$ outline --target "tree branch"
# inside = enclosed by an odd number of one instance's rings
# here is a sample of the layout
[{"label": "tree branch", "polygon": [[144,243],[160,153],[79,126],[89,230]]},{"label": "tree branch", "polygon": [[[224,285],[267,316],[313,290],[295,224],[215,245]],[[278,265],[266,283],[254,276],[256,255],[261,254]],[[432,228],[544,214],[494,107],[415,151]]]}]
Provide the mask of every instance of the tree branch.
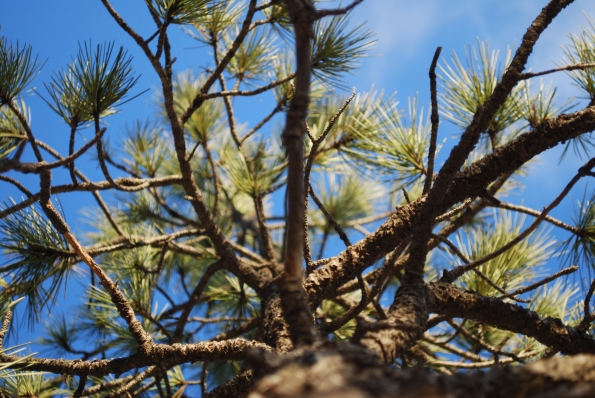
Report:
[{"label": "tree branch", "polygon": [[497,298],[484,297],[472,292],[461,290],[449,284],[438,282],[428,284],[431,300],[430,311],[451,318],[464,318],[491,325],[497,328],[517,333],[534,338],[541,343],[556,350],[568,355],[583,353],[595,353],[595,340],[579,329],[564,325],[559,319],[551,318],[541,319],[537,313],[513,304],[505,302]]},{"label": "tree branch", "polygon": [[434,163],[436,152],[436,145],[439,122],[439,118],[437,96],[436,73],[435,71],[442,47],[438,47],[435,52],[430,68],[429,74],[430,80],[431,102],[431,125],[432,123],[431,132],[430,143],[428,151],[428,164],[425,182],[424,183],[423,194],[427,194],[430,190],[432,184],[434,171]]},{"label": "tree branch", "polygon": [[296,57],[297,63],[295,93],[291,101],[287,114],[286,124],[282,133],[282,139],[288,159],[287,187],[286,194],[286,217],[287,233],[285,257],[285,271],[279,282],[279,290],[284,316],[289,328],[290,335],[294,346],[311,343],[316,339],[316,335],[313,325],[313,320],[302,285],[302,262],[304,235],[304,166],[303,162],[305,123],[310,99],[311,63],[311,41],[314,36],[312,25],[315,9],[311,1],[291,0],[286,0],[287,7],[295,30],[296,50]]},{"label": "tree branch", "polygon": [[[523,134],[507,144],[498,148],[492,153],[474,163],[469,167],[457,174],[437,212],[445,212],[452,206],[469,198],[480,196],[487,186],[501,176],[512,173],[535,156],[567,140],[588,132],[595,130],[595,109],[587,108],[581,111],[571,114],[562,115],[544,122],[531,131]],[[408,239],[413,231],[413,221],[427,198],[423,197],[407,205],[398,207],[393,215],[388,218],[375,232],[333,258],[325,260],[326,264],[309,275],[303,284],[313,304],[318,304],[323,298],[331,297],[337,288],[353,278],[382,257],[394,249],[395,243]]]}]

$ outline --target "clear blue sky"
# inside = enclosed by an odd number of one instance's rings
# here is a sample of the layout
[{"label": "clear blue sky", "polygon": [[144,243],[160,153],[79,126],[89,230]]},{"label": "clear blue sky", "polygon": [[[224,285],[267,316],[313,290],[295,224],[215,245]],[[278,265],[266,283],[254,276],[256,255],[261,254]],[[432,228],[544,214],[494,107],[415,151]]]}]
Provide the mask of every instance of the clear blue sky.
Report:
[{"label": "clear blue sky", "polygon": [[[428,106],[429,94],[428,68],[437,45],[443,47],[441,63],[450,59],[453,49],[462,55],[465,44],[476,44],[476,38],[490,40],[492,48],[505,52],[507,47],[518,44],[527,27],[547,2],[543,0],[423,0],[417,1],[365,0],[352,14],[352,23],[367,22],[371,30],[377,32],[377,45],[354,76],[346,76],[347,85],[363,92],[373,86],[388,93],[396,92],[401,104],[407,104],[407,97],[419,94],[420,101]],[[110,118],[108,129],[110,140],[116,141],[124,123],[146,118],[154,112],[153,97],[157,82],[155,73],[135,44],[112,20],[99,1],[33,0],[14,1],[2,0],[0,4],[0,34],[13,41],[30,44],[43,60],[47,60],[42,72],[33,83],[44,94],[43,82],[48,82],[53,70],[59,70],[71,61],[78,48],[78,42],[90,39],[95,43],[115,40],[117,45],[123,45],[135,58],[135,69],[142,75],[135,92],[150,89],[149,93],[125,105],[121,114]],[[572,157],[558,165],[559,150],[549,155],[541,158],[526,181],[526,194],[510,199],[539,209],[548,204],[575,173],[583,162]],[[563,60],[560,46],[568,43],[567,33],[578,32],[580,24],[588,24],[582,12],[595,16],[595,2],[591,0],[577,0],[556,19],[540,40],[529,62],[530,69],[537,71],[555,67],[553,60]],[[32,96],[25,99],[32,112],[32,128],[37,137],[50,143],[64,154],[67,150],[68,128],[38,97]],[[200,47],[174,26],[171,30],[174,55],[178,58],[174,70],[212,66],[207,49]],[[114,0],[113,5],[134,28],[145,37],[153,33],[153,23],[141,0]],[[89,194],[71,195],[74,200],[64,200],[69,223],[79,232],[85,229],[84,225],[76,221],[81,207],[95,206]],[[240,122],[255,122],[254,116],[267,112],[261,102],[250,100],[238,112]],[[553,214],[568,222],[573,212],[572,203],[583,196],[583,186],[579,186]],[[551,77],[557,87],[561,99],[580,94],[563,73]],[[442,123],[439,136],[453,142],[452,136],[457,133],[457,128],[447,123]],[[8,195],[21,197],[3,184],[0,188],[0,198],[4,202]],[[99,171],[93,166],[84,170],[93,180],[103,180]]]}]

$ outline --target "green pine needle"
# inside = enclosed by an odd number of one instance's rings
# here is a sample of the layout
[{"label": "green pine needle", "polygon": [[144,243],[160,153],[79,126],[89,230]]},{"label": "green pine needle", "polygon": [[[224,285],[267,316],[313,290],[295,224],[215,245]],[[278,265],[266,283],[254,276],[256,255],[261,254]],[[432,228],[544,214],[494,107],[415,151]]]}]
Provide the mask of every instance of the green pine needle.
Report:
[{"label": "green pine needle", "polygon": [[[580,26],[580,32],[578,35],[572,34],[568,34],[572,43],[563,49],[565,55],[568,59],[568,64],[595,63],[595,19],[585,14],[588,23],[587,27]],[[574,70],[566,72],[572,79],[578,87],[586,93],[591,101],[595,101],[595,70],[591,68],[580,70]]]},{"label": "green pine needle", "polygon": [[40,71],[43,64],[38,61],[38,56],[33,57],[32,52],[32,47],[28,45],[20,46],[18,42],[14,45],[8,42],[7,37],[0,37],[0,105],[13,100],[30,84]]},{"label": "green pine needle", "polygon": [[[444,117],[463,129],[468,126],[477,110],[492,94],[503,74],[504,68],[508,66],[511,60],[512,50],[508,49],[502,66],[499,61],[499,51],[490,51],[489,42],[483,42],[478,39],[477,47],[465,47],[466,64],[462,63],[457,54],[453,50],[452,65],[439,66],[441,71],[439,75],[444,92],[439,94],[442,101],[441,112]],[[522,83],[514,87],[509,96],[490,122],[486,131],[486,136],[501,133],[522,117],[519,107],[521,92],[524,84]]]},{"label": "green pine needle", "polygon": [[12,214],[0,220],[0,247],[4,252],[6,263],[0,268],[0,272],[7,284],[4,289],[5,294],[12,296],[25,294],[28,298],[28,312],[30,320],[37,319],[42,315],[41,308],[52,303],[56,294],[64,279],[71,270],[73,254],[70,250],[67,241],[35,207],[31,207]]},{"label": "green pine needle", "polygon": [[595,193],[594,191],[588,199],[585,191],[582,200],[577,202],[578,207],[575,208],[575,215],[572,219],[574,225],[578,231],[562,244],[563,259],[563,263],[568,264],[578,264],[591,269],[595,269]]},{"label": "green pine needle", "polygon": [[[10,155],[12,152],[26,137],[21,124],[17,117],[10,108],[3,106],[5,107],[0,107],[0,160]],[[30,122],[31,116],[30,110],[26,106],[24,101],[21,98],[20,101],[15,101],[14,103],[24,117]]]},{"label": "green pine needle", "polygon": [[337,85],[340,84],[340,75],[345,72],[351,72],[359,66],[357,61],[361,58],[365,56],[367,51],[371,49],[375,41],[371,39],[374,35],[370,30],[366,30],[363,24],[359,25],[352,29],[349,26],[347,17],[343,15],[323,19],[316,22],[314,27],[315,33],[315,39],[312,45],[311,59],[312,63],[312,73],[323,82]]},{"label": "green pine needle", "polygon": [[193,24],[203,20],[208,21],[208,16],[215,10],[221,7],[225,7],[227,0],[214,1],[212,0],[144,0],[149,8],[154,14],[158,15],[165,24]]},{"label": "green pine needle", "polygon": [[79,86],[85,96],[81,103],[90,104],[92,117],[98,117],[106,112],[117,103],[125,99],[128,93],[137,82],[141,75],[134,77],[132,65],[132,59],[121,46],[114,57],[114,43],[98,44],[94,51],[91,42],[84,42],[83,45],[79,44],[79,50],[73,66],[69,68],[73,76],[74,88]]}]

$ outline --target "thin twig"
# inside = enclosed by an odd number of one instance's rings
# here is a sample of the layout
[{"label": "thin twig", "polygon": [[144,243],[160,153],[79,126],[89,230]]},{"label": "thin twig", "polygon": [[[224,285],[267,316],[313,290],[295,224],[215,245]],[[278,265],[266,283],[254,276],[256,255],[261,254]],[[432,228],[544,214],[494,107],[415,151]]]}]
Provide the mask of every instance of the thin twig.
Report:
[{"label": "thin twig", "polygon": [[131,375],[112,380],[102,384],[98,384],[88,388],[83,392],[83,396],[88,396],[112,389],[121,385],[129,382],[136,375]]},{"label": "thin twig", "polygon": [[[432,361],[428,361],[426,365],[436,366],[440,366],[457,368],[462,369],[480,369],[484,368],[493,367],[497,363],[496,360],[492,360],[480,362],[470,362],[472,363],[461,362],[447,361],[436,360]],[[515,362],[519,362],[515,359],[511,358],[506,358],[498,361],[498,363],[503,364]],[[528,357],[538,355],[538,352],[529,352],[521,357]]]},{"label": "thin twig", "polygon": [[[223,332],[215,336],[211,341],[221,341],[235,338],[239,337],[248,332],[254,329],[259,325],[261,320],[259,317],[255,317],[242,324],[235,328],[230,330],[226,330]],[[237,321],[237,318],[233,320],[233,321]]]},{"label": "thin twig", "polygon": [[[260,240],[262,244],[262,251],[266,259],[270,261],[275,258],[273,242],[267,227],[264,215],[264,207],[262,201],[262,197],[258,195],[253,196],[255,211],[260,231]],[[229,96],[224,96],[223,99],[228,119],[228,123],[231,135],[241,157],[246,165],[248,171],[255,179],[256,177],[251,161],[248,157],[243,147],[242,142],[237,133],[233,107]],[[217,48],[217,42],[214,37],[212,41],[213,54],[215,63],[219,64]],[[226,91],[226,81],[222,72],[218,77],[222,90]],[[206,149],[206,140],[203,141]],[[216,209],[212,213],[217,214]],[[238,83],[241,81],[238,77]],[[215,167],[213,162],[213,169]]]},{"label": "thin twig", "polygon": [[[364,277],[358,274],[357,279],[357,283],[362,293],[362,297],[359,303],[351,307],[344,313],[322,327],[323,332],[329,333],[338,329],[355,317],[371,303],[378,313],[378,318],[382,321],[386,320],[387,316],[384,310],[377,301],[376,297],[381,295],[383,287],[388,276],[394,273],[395,270],[396,260],[408,244],[408,242],[401,242],[397,247],[390,255],[380,269],[372,272]],[[368,288],[368,279],[374,280],[372,288]],[[344,294],[342,291],[340,294]]]},{"label": "thin twig", "polygon": [[[440,235],[433,234],[432,237],[441,241],[448,246],[449,249],[466,264],[470,263],[469,259],[457,248],[455,244],[448,239]],[[509,295],[503,288],[499,286],[486,275],[478,269],[473,269],[474,273],[495,289],[500,293],[504,295]],[[510,296],[513,300],[526,303],[531,301]]]},{"label": "thin twig", "polygon": [[32,197],[32,193],[18,181],[17,180],[10,177],[4,175],[0,175],[0,180],[5,181],[13,185],[28,197]]},{"label": "thin twig", "polygon": [[[539,211],[534,210],[527,207],[503,202],[500,202],[496,207],[515,211],[530,215],[537,217],[541,214]],[[580,234],[580,229],[576,227],[567,224],[555,218],[548,215],[544,220],[554,225],[564,229],[574,234]]]},{"label": "thin twig", "polygon": [[143,380],[157,372],[159,370],[157,366],[151,366],[144,371],[139,373],[118,390],[106,396],[106,398],[113,398],[117,397],[122,396],[127,392],[143,381]]},{"label": "thin twig", "polygon": [[435,71],[442,47],[437,47],[430,68],[429,74],[430,80],[431,102],[431,132],[430,143],[428,151],[428,164],[425,182],[424,183],[423,194],[427,194],[430,190],[432,183],[434,171],[434,164],[436,152],[436,146],[439,122],[439,117],[437,95],[436,73]]},{"label": "thin twig", "polygon": [[[3,161],[0,168],[0,172],[11,170],[19,171],[26,174],[29,173],[39,173],[40,170],[53,169],[65,165],[72,162],[83,154],[96,143],[98,137],[96,136],[76,152],[67,157],[51,163],[44,162],[32,163],[22,163],[14,161]],[[99,137],[105,132],[105,128],[100,132]]]},{"label": "thin twig", "polygon": [[562,276],[568,275],[577,271],[579,267],[575,265],[562,270],[540,281],[523,288],[517,290],[513,292],[507,294],[497,298],[500,299],[510,298],[514,299],[516,295],[522,294],[533,290],[558,278]]},{"label": "thin twig", "polygon": [[535,77],[562,71],[582,70],[595,67],[595,63],[583,63],[579,64],[570,65],[540,72],[531,73],[531,72],[521,74],[519,77],[519,81],[529,79]]},{"label": "thin twig", "polygon": [[79,384],[77,388],[74,392],[72,398],[79,398],[83,396],[84,391],[87,380],[87,376],[85,375],[81,375],[79,379]]},{"label": "thin twig", "polygon": [[[74,153],[75,142],[77,127],[77,122],[76,118],[71,120],[70,127],[71,127],[69,145],[69,156]],[[76,184],[77,182],[75,171],[75,165],[73,160],[72,162],[68,164],[69,172],[73,184]]]},{"label": "thin twig", "polygon": [[266,85],[253,90],[233,90],[218,92],[203,94],[199,94],[198,98],[203,101],[214,98],[225,97],[248,96],[254,96],[263,93],[290,81],[296,77],[296,73],[295,72],[279,80],[270,83]]},{"label": "thin twig", "polygon": [[212,210],[212,213],[216,215],[219,214],[218,207],[219,209],[219,192],[220,180],[219,178],[215,160],[208,146],[207,138],[203,138],[203,147],[207,156],[208,161],[211,167],[212,172],[213,186],[214,191],[213,194],[214,198],[214,202]]},{"label": "thin twig", "polygon": [[507,356],[516,361],[523,363],[524,361],[516,354],[508,352],[503,351],[487,343],[481,338],[476,337],[463,327],[463,325],[460,325],[453,321],[447,321],[449,324],[468,339],[476,343],[488,351],[494,354],[502,355]]},{"label": "thin twig", "polygon": [[404,187],[401,187],[401,190],[405,199],[408,205],[409,203],[410,205],[411,201],[409,197],[408,193]]},{"label": "thin twig", "polygon": [[360,225],[356,224],[357,225],[353,225],[353,228],[364,235],[365,236],[369,235],[372,233],[365,228]]},{"label": "thin twig", "polygon": [[[218,97],[207,94],[215,82],[221,75],[240,47],[249,31],[252,19],[256,11],[257,0],[250,0],[247,12],[239,32],[226,53],[218,64],[213,72],[206,80],[200,91],[196,96],[188,107],[179,118],[182,125],[186,123],[194,112],[199,108],[206,99]],[[243,95],[238,93],[230,94],[231,95]],[[271,88],[263,88],[263,92]]]},{"label": "thin twig", "polygon": [[163,381],[164,379],[167,395],[168,398],[169,398],[173,396],[173,394],[169,380],[169,378],[167,374],[167,371],[164,367],[163,376]]},{"label": "thin twig", "polygon": [[462,204],[443,214],[437,217],[436,218],[436,222],[440,222],[448,219],[452,217],[468,207],[468,206],[472,204],[475,198],[469,198],[462,203]]},{"label": "thin twig", "polygon": [[176,329],[173,336],[173,341],[178,342],[181,338],[183,334],[184,328],[188,320],[188,317],[194,306],[200,299],[203,291],[210,279],[215,273],[223,268],[223,264],[221,261],[217,261],[209,266],[199,281],[188,301],[185,305],[183,312],[181,314],[176,326]]},{"label": "thin twig", "polygon": [[282,110],[285,105],[287,101],[287,97],[283,95],[283,97],[279,102],[275,108],[260,122],[256,125],[248,132],[244,136],[240,138],[240,143],[244,142],[261,128],[269,121],[270,121],[275,114]]},{"label": "thin twig", "polygon": [[[304,202],[304,257],[306,264],[307,273],[311,272],[312,268],[312,260],[308,236],[308,193],[311,189],[310,184],[310,173],[319,147],[330,132],[338,119],[355,96],[353,92],[350,97],[345,101],[341,107],[330,120],[327,126],[320,136],[316,138],[312,136],[306,120],[306,130],[312,142],[312,146],[310,150],[304,170],[304,185],[305,189]],[[321,254],[324,248],[324,243],[321,247]],[[325,239],[329,233],[325,231]],[[323,242],[327,241],[323,238]],[[318,257],[321,258],[322,254]]]},{"label": "thin twig", "polygon": [[368,224],[382,220],[387,218],[391,216],[394,212],[395,211],[388,211],[383,213],[382,213],[371,216],[359,218],[359,219],[349,221],[345,223],[345,226],[354,227],[358,225],[363,225]]},{"label": "thin twig", "polygon": [[458,355],[464,358],[474,361],[485,361],[489,360],[466,350],[464,350],[446,342],[442,342],[433,336],[426,333],[422,338],[429,343],[447,350],[454,354]]},{"label": "thin twig", "polygon": [[319,208],[323,213],[327,219],[327,220],[333,227],[347,248],[352,245],[347,235],[339,224],[316,195],[313,190],[311,185],[307,188],[309,188],[309,193],[312,198]]},{"label": "thin twig", "polygon": [[359,4],[363,2],[363,0],[354,0],[350,5],[342,8],[324,10],[320,10],[316,11],[315,16],[316,20],[327,16],[339,15],[343,15],[349,12],[350,11]]}]

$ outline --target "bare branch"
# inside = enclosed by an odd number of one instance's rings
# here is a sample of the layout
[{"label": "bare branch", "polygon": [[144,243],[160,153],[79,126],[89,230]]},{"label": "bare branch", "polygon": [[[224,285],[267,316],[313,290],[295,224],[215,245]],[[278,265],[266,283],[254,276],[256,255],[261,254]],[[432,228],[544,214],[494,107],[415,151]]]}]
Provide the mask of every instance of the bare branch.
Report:
[{"label": "bare branch", "polygon": [[364,1],[362,0],[354,0],[351,4],[345,7],[341,8],[325,10],[320,10],[316,11],[315,16],[316,20],[327,16],[338,15],[342,15],[347,13],[357,6],[358,5]]},{"label": "bare branch", "polygon": [[424,183],[423,194],[427,194],[430,190],[432,183],[434,171],[434,163],[436,152],[436,145],[439,122],[439,118],[437,96],[436,73],[435,71],[442,47],[438,47],[435,52],[430,68],[429,74],[430,80],[431,102],[431,122],[432,126],[431,131],[430,143],[428,151],[428,164],[425,182]]},{"label": "bare branch", "polygon": [[508,303],[496,298],[489,298],[481,296],[475,293],[462,290],[451,285],[440,282],[433,282],[428,285],[429,291],[432,298],[432,305],[429,311],[451,318],[466,318],[484,324],[488,324],[500,329],[517,333],[534,338],[542,344],[569,355],[581,353],[595,353],[595,340],[578,329],[565,325],[558,319],[548,318],[542,319],[534,312],[514,304]]},{"label": "bare branch", "polygon": [[540,72],[531,73],[531,72],[526,73],[522,73],[519,78],[519,80],[526,80],[531,78],[545,75],[562,71],[583,70],[595,67],[595,63],[584,63],[580,64],[569,65],[557,68]]},{"label": "bare branch", "polygon": [[[500,202],[496,207],[511,210],[538,217],[541,215],[541,212],[523,206],[511,204],[510,203]],[[544,220],[554,225],[564,229],[572,233],[576,234],[580,233],[579,229],[563,222],[548,215]]]},{"label": "bare branch", "polygon": [[[270,347],[262,343],[240,339],[233,339],[219,342],[203,342],[191,344],[178,344],[174,345],[154,344],[150,353],[137,352],[128,357],[123,357],[112,359],[102,359],[89,361],[37,358],[29,358],[10,367],[14,369],[25,369],[32,371],[45,371],[60,374],[83,375],[102,377],[112,373],[120,374],[131,370],[154,365],[162,365],[166,359],[174,359],[166,362],[170,365],[202,361],[244,360],[246,350],[253,348],[258,348],[265,351],[271,351]],[[14,355],[0,354],[0,363],[7,363],[23,359]]]},{"label": "bare branch", "polygon": [[514,295],[515,296],[534,290],[541,286],[546,284],[562,276],[568,275],[577,271],[579,267],[575,266],[571,266],[555,273],[552,275],[540,281],[523,288],[522,288],[510,293],[509,293],[497,298],[501,299],[510,298],[515,299]]}]

